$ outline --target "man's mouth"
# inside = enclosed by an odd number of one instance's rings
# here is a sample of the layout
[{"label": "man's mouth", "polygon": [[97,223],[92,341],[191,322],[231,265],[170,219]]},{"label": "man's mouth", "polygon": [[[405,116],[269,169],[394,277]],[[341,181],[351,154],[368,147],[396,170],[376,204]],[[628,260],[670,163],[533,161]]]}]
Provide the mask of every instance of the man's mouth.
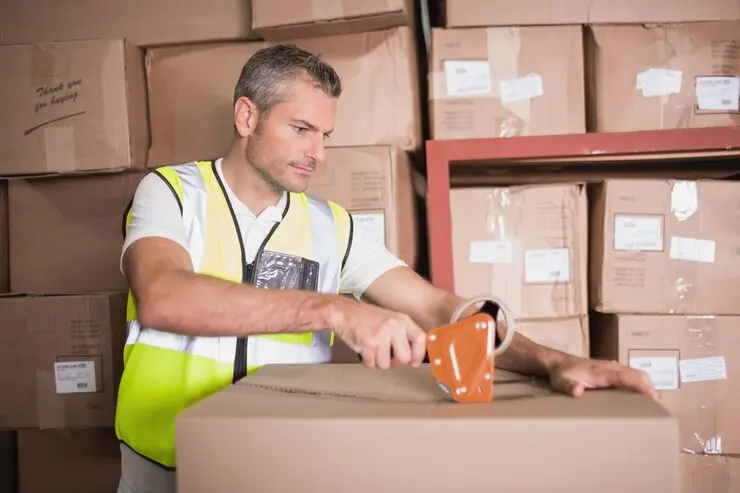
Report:
[{"label": "man's mouth", "polygon": [[302,173],[306,174],[310,174],[311,173],[315,170],[315,166],[298,164],[294,163],[290,165]]}]

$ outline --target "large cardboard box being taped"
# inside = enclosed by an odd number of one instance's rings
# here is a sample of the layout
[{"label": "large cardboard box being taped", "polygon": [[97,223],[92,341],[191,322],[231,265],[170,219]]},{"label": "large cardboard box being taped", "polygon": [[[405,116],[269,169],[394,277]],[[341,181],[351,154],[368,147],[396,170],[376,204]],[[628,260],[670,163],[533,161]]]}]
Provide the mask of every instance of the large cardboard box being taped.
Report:
[{"label": "large cardboard box being taped", "polygon": [[582,27],[577,26],[553,26],[457,29],[434,29],[432,33],[432,49],[429,79],[432,128],[431,132],[434,139],[459,139],[583,133],[586,129],[583,47]]},{"label": "large cardboard box being taped", "polygon": [[0,65],[4,69],[0,75],[0,147],[0,175],[46,174],[121,170],[135,167],[144,168],[149,141],[144,64],[142,51],[121,39],[96,40],[0,46]]},{"label": "large cardboard box being taped", "polygon": [[452,245],[455,292],[466,298],[482,294],[496,294],[507,304],[516,319],[543,319],[580,316],[588,314],[587,285],[587,207],[585,186],[578,184],[542,185],[489,188],[457,188],[450,191],[450,211],[452,219]]},{"label": "large cardboard box being taped", "polygon": [[310,0],[298,2],[294,0],[252,0],[253,21],[252,25],[254,29],[263,39],[274,42],[290,39],[368,32],[402,26],[412,26],[414,22],[415,0],[385,0],[381,1],[353,0]]},{"label": "large cardboard box being taped", "polygon": [[737,55],[740,44],[740,20],[731,22],[694,23],[667,25],[591,26],[588,38],[589,94],[590,104],[589,126],[592,131],[611,132],[740,125],[740,60]]},{"label": "large cardboard box being taped", "polygon": [[3,397],[3,404],[0,408],[0,428],[75,428],[113,426],[114,422],[117,389],[122,370],[126,325],[126,295],[122,292],[77,296],[0,296],[0,312],[2,316],[2,329],[0,333],[0,393]]},{"label": "large cardboard box being taped", "polygon": [[[237,43],[233,44],[211,44],[154,49],[147,52],[148,84],[152,138],[148,165],[153,167],[224,156],[228,152],[234,135],[233,118],[233,93],[243,65],[254,53],[269,45],[265,43]],[[343,91],[338,103],[334,132],[326,142],[327,147],[390,145],[406,150],[417,150],[422,144],[417,56],[413,34],[410,28],[403,27],[388,30],[338,36],[299,39],[291,42],[309,51],[318,54],[335,68],[342,79]]]},{"label": "large cardboard box being taped", "polygon": [[700,454],[740,454],[740,429],[737,425],[737,417],[740,413],[740,397],[734,393],[740,383],[740,316],[628,315],[598,315],[593,320],[592,351],[594,357],[612,359],[647,372],[660,394],[660,402],[679,418],[680,450]]},{"label": "large cardboard box being taped", "polygon": [[610,180],[594,188],[590,254],[590,298],[593,308],[601,312],[624,313],[740,315],[738,296],[740,289],[740,239],[737,234],[740,188],[740,183],[733,181],[691,181],[648,179]]},{"label": "large cardboard box being taped", "polygon": [[318,166],[311,179],[307,192],[327,200],[335,201],[352,213],[354,223],[378,238],[397,256],[413,268],[416,264],[417,250],[417,225],[414,204],[414,192],[412,184],[412,167],[407,153],[390,147],[378,146],[374,147],[332,148],[326,149],[326,162]]},{"label": "large cardboard box being taped", "polygon": [[[348,488],[358,493],[456,490],[470,492],[497,491],[525,492],[556,491],[615,493],[677,492],[679,483],[677,422],[661,405],[649,397],[619,390],[591,391],[579,399],[554,394],[546,384],[503,372],[496,375],[495,399],[492,404],[461,404],[452,402],[432,377],[428,364],[418,368],[403,367],[387,371],[372,370],[356,364],[332,365],[271,365],[186,410],[176,419],[178,492],[197,493],[220,491],[318,491],[326,493],[345,493]],[[283,464],[292,464],[292,474],[275,474]],[[416,461],[420,466],[410,467],[409,460]]]},{"label": "large cardboard box being taped", "polygon": [[735,19],[740,18],[740,3],[736,0],[622,0],[618,2],[611,0],[530,0],[524,2],[512,2],[508,0],[445,0],[447,27],[467,27],[490,26],[579,24],[636,24],[667,23]]},{"label": "large cardboard box being taped", "polygon": [[10,227],[11,291],[16,292],[29,292],[49,294],[79,293],[128,289],[128,284],[120,270],[120,256],[124,239],[122,229],[126,206],[133,198],[144,171],[90,176],[68,176],[29,180],[13,180],[10,184]]},{"label": "large cardboard box being taped", "polygon": [[202,0],[127,0],[123,2],[107,0],[66,0],[62,2],[50,2],[46,0],[2,0],[0,10],[0,44],[46,42],[62,40],[81,40],[120,37],[125,37],[138,46],[145,46],[214,41],[241,40],[256,37],[251,31],[250,0],[221,0],[213,3]]}]

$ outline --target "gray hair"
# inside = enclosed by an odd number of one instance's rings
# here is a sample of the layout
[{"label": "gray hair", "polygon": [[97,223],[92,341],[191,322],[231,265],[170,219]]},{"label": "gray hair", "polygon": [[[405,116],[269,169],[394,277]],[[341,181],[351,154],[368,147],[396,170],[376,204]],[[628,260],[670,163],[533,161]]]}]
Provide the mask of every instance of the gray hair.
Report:
[{"label": "gray hair", "polygon": [[315,83],[316,87],[331,97],[338,98],[342,91],[341,79],[332,66],[322,60],[319,56],[289,44],[278,44],[260,50],[250,57],[243,67],[234,91],[234,104],[240,97],[246,97],[252,101],[263,114],[276,104],[284,100],[287,85],[297,77],[306,76]]}]

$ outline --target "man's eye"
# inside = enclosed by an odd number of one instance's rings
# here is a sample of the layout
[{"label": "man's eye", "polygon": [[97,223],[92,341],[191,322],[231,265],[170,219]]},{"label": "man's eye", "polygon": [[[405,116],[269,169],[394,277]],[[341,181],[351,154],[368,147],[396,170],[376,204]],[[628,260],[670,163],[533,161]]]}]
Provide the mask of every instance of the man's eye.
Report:
[{"label": "man's eye", "polygon": [[293,126],[294,130],[299,134],[303,134],[308,131],[308,129],[301,127],[297,126]]},{"label": "man's eye", "polygon": [[324,140],[328,139],[330,136],[330,134],[326,133],[323,136]]}]

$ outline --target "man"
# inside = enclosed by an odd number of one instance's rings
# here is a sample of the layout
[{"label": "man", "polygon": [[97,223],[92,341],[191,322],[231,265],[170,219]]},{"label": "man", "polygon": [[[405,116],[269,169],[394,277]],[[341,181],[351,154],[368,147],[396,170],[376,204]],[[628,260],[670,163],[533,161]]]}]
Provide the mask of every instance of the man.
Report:
[{"label": "man", "polygon": [[[122,475],[118,493],[175,492],[174,418],[180,411],[266,364],[328,362],[335,335],[361,355],[364,365],[387,370],[392,364],[419,365],[425,356],[425,331],[445,323],[463,300],[426,282],[362,228],[353,224],[350,215],[338,205],[303,195],[312,172],[324,159],[324,141],[333,131],[341,83],[334,69],[315,56],[292,46],[278,45],[260,51],[246,62],[236,86],[233,111],[235,131],[232,147],[224,159],[161,168],[145,177],[138,187],[127,220],[127,231],[121,266],[132,287],[124,372],[120,387],[115,429],[122,443]],[[614,363],[577,358],[545,348],[517,334],[506,352],[496,359],[501,368],[548,377],[557,390],[579,397],[587,388],[620,385],[650,394],[654,393],[645,374]],[[372,303],[365,303],[341,295],[349,293]]]}]

